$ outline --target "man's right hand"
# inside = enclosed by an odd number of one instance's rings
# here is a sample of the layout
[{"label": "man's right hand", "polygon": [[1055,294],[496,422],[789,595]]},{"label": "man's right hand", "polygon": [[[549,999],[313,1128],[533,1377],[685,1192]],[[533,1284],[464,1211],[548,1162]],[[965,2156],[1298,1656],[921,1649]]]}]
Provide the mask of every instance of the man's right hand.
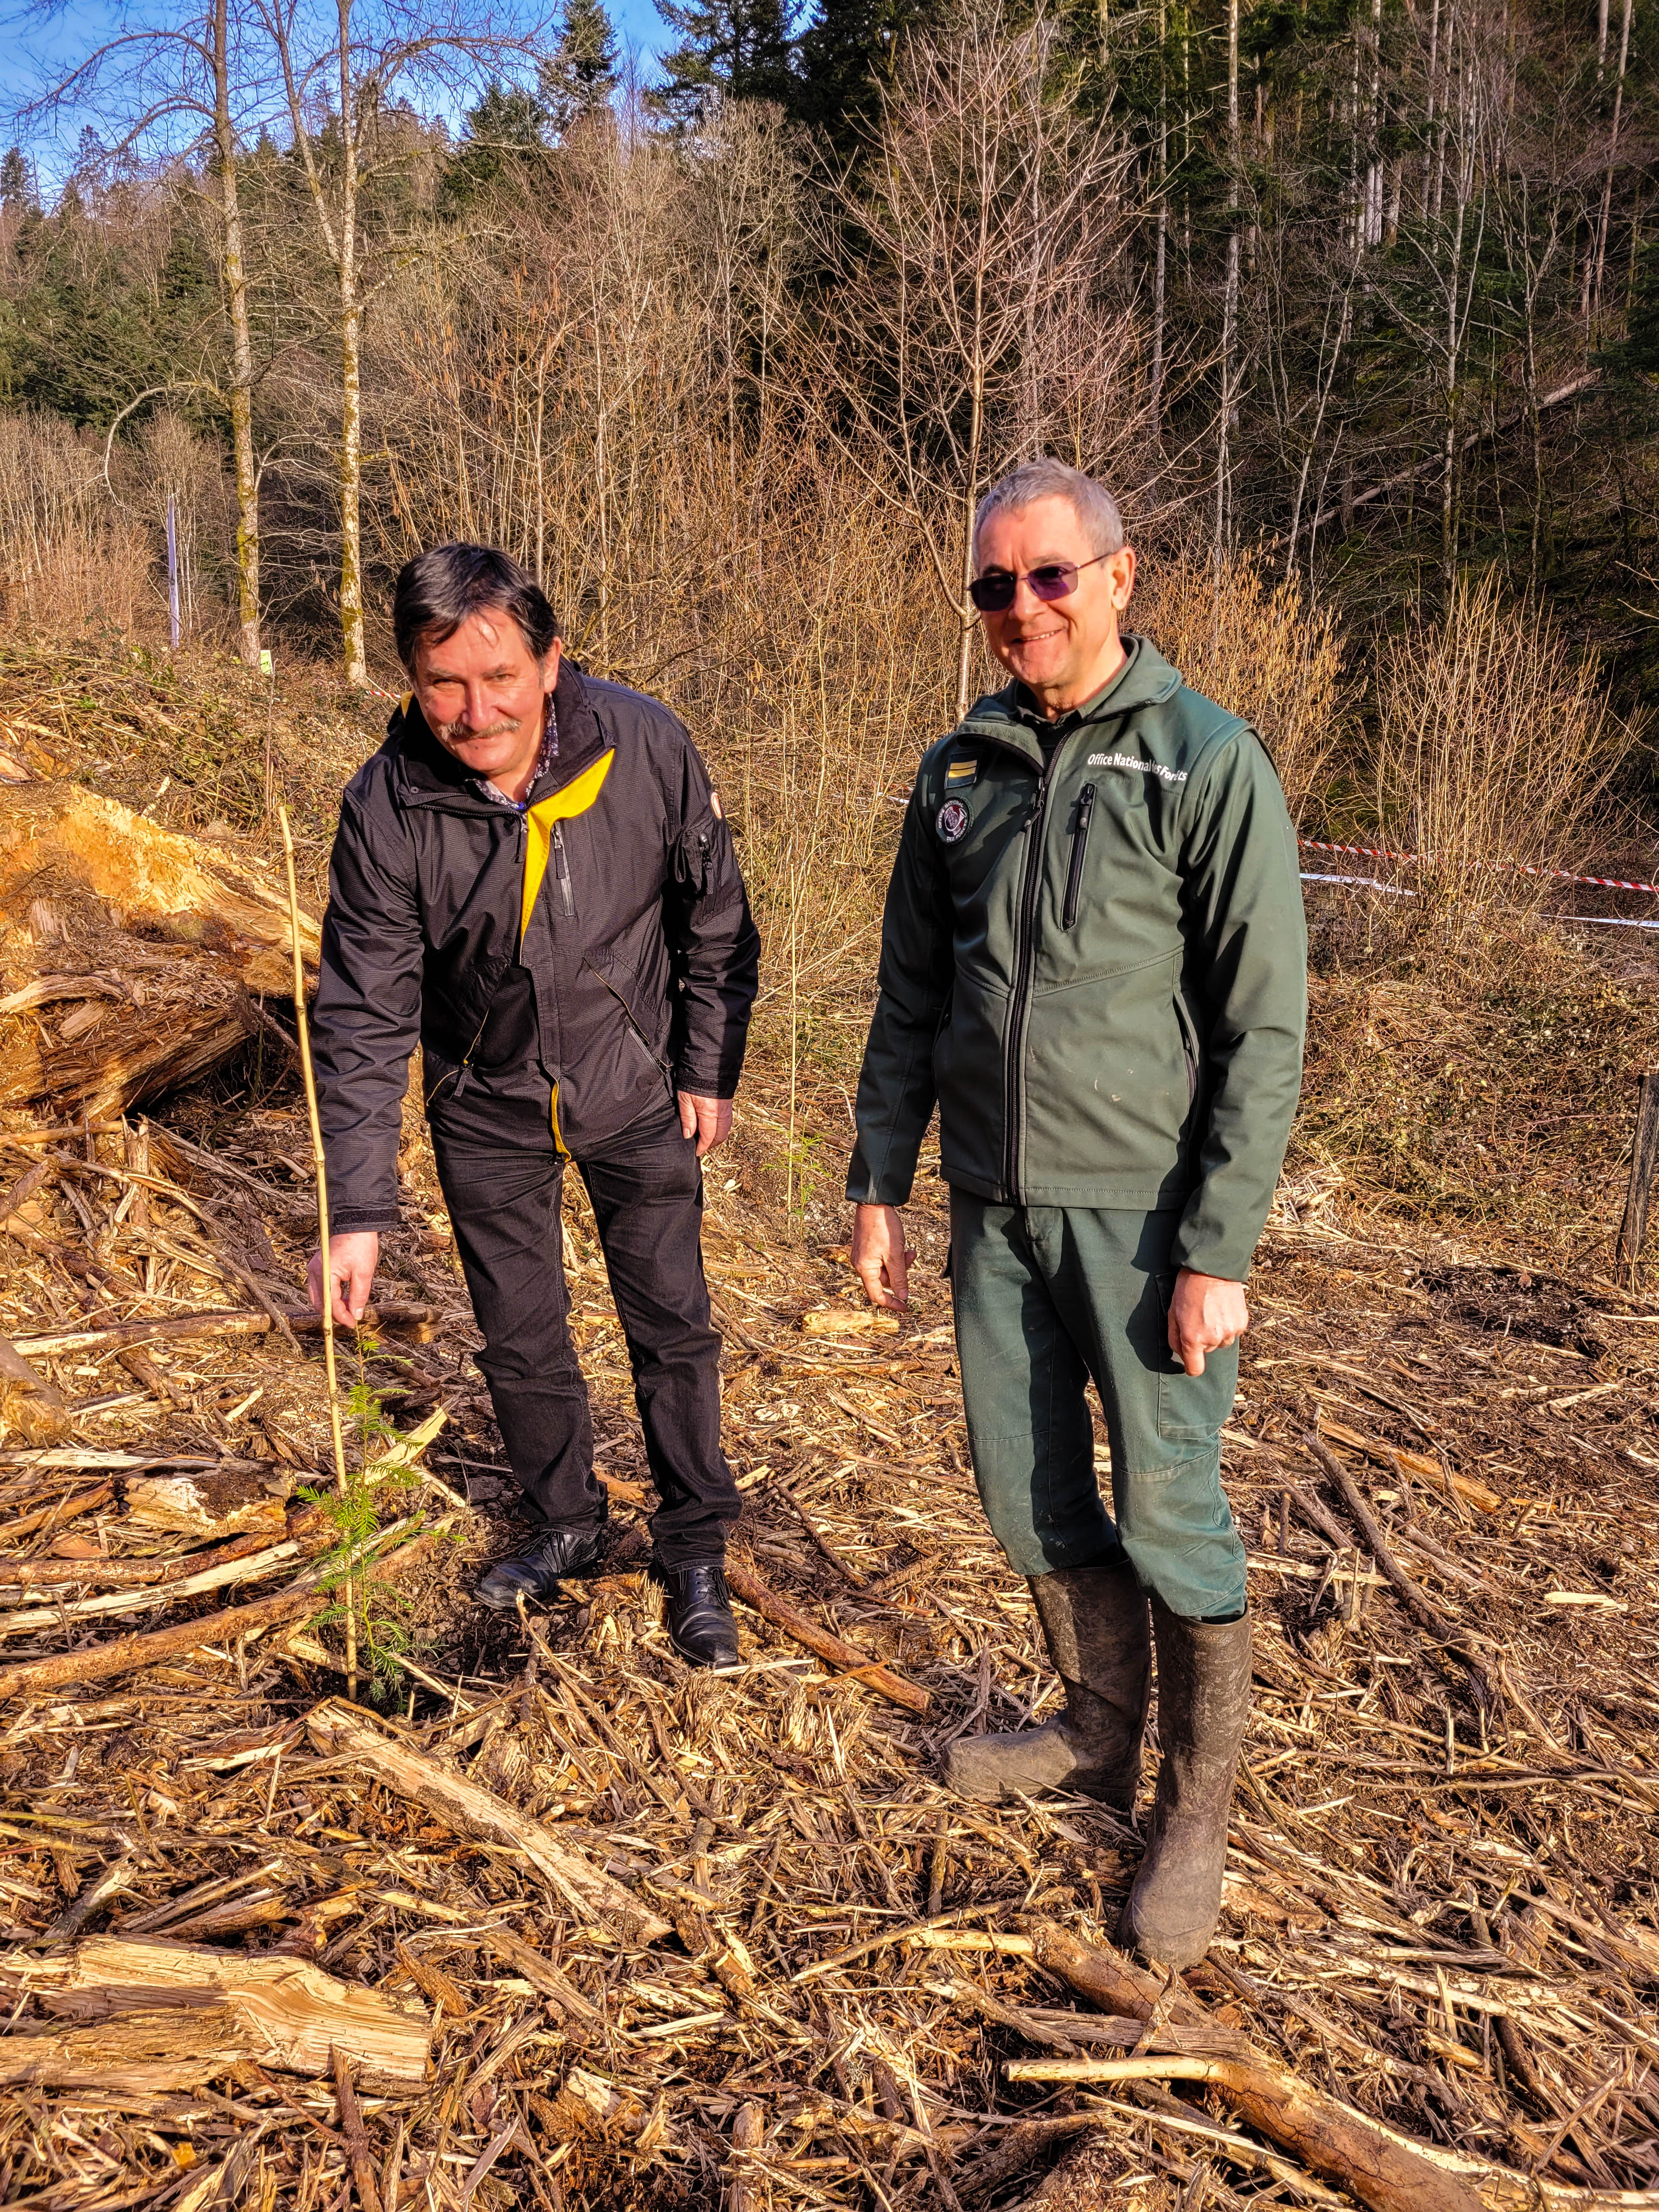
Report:
[{"label": "man's right hand", "polygon": [[902,1310],[908,1306],[908,1268],[915,1254],[906,1246],[901,1212],[895,1206],[876,1204],[860,1204],[856,1206],[851,1249],[851,1264],[873,1306]]},{"label": "man's right hand", "polygon": [[[348,1232],[330,1238],[328,1272],[332,1295],[332,1316],[337,1326],[357,1328],[369,1301],[379,1259],[380,1236],[373,1231]],[[324,1311],[324,1261],[319,1249],[312,1255],[308,1267],[307,1287],[311,1306],[319,1314]]]}]

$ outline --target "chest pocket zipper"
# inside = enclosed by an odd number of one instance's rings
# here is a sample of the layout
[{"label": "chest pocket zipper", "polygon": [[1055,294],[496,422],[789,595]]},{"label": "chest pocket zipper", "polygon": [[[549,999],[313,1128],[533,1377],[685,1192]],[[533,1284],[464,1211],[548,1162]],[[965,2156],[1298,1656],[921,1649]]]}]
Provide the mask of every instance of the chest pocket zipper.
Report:
[{"label": "chest pocket zipper", "polygon": [[1079,795],[1070,863],[1062,911],[1062,927],[1069,931],[1076,924],[1085,851],[1097,787],[1090,783],[1083,786]]},{"label": "chest pocket zipper", "polygon": [[553,856],[555,873],[559,890],[562,913],[568,918],[574,918],[575,912],[573,886],[562,823],[556,823],[553,830]]}]

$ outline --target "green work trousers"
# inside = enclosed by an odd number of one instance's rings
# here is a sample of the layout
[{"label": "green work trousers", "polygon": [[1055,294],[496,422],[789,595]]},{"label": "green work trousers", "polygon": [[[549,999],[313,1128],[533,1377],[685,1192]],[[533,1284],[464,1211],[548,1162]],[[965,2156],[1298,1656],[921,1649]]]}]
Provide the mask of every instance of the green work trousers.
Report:
[{"label": "green work trousers", "polygon": [[[1127,1554],[1142,1586],[1176,1614],[1194,1619],[1235,1616],[1245,1605],[1245,1554],[1220,1483],[1218,1434],[1237,1393],[1237,1347],[1208,1354],[1202,1376],[1188,1377],[1169,1348],[1166,1322],[1176,1272],[1170,1255],[1178,1212],[995,1205],[952,1189],[951,1257],[956,1328],[972,1466],[988,1521],[1012,1568],[1029,1578],[1058,1569],[1109,1565]],[[1093,1378],[1104,1413],[1112,1458],[1112,1511],[1108,1513],[1097,1477],[1086,1385]]]}]

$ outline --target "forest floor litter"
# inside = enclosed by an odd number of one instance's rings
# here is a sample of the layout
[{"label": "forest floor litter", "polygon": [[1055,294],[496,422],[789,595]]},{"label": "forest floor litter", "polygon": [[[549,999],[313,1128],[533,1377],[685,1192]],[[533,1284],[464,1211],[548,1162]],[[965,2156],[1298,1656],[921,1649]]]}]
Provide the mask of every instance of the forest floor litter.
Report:
[{"label": "forest floor litter", "polygon": [[[407,1200],[361,1339],[339,1340],[352,1486],[337,1499],[320,1343],[300,1294],[316,1214],[310,1143],[277,1002],[245,1026],[244,1074],[70,1118],[37,1099],[0,1109],[0,2203],[49,2212],[677,2207],[1233,2207],[1659,2208],[1659,1303],[1595,1271],[1415,1229],[1309,1152],[1293,1155],[1261,1252],[1224,1467],[1252,1566],[1256,1697],[1234,1806],[1223,1924],[1208,1960],[1176,1981],[1136,1971],[1113,1947],[1142,1826],[1083,1798],[982,1808],[945,1792],[938,1759],[953,1735],[1042,1717],[1057,1698],[1027,1595],[992,1545],[971,1482],[951,1337],[940,1186],[919,1184],[913,1310],[872,1316],[820,1203],[787,1215],[769,1162],[806,1125],[763,1054],[708,1182],[707,1263],[721,1331],[726,1440],[745,1502],[731,1552],[744,1665],[714,1677],[676,1658],[644,1571],[649,1487],[624,1349],[586,1204],[572,1178],[563,1252],[617,1534],[604,1571],[543,1613],[500,1619],[471,1602],[477,1576],[522,1532],[429,1152],[411,1115],[401,1160]],[[118,974],[101,945],[36,927],[0,951],[9,992],[48,940],[63,974]],[[64,1000],[21,1006],[49,1066]],[[347,1571],[358,1613],[354,1689],[342,1620]],[[811,1122],[830,1154],[840,1097]]]},{"label": "forest floor litter", "polygon": [[[1084,1799],[993,1809],[953,1801],[936,1779],[939,1745],[958,1731],[1017,1725],[1054,1701],[1026,1595],[994,1554],[969,1478],[934,1207],[915,1310],[893,1334],[872,1329],[838,1250],[775,1244],[712,1174],[708,1262],[723,1331],[726,1439],[746,1501],[735,1540],[744,1671],[702,1675],[674,1657],[643,1574],[645,1471],[622,1342],[584,1208],[568,1209],[566,1255],[619,1535],[606,1571],[538,1617],[500,1622],[470,1602],[471,1583],[517,1529],[440,1201],[428,1187],[389,1248],[348,1416],[374,1526],[343,1533],[326,1509],[330,1459],[319,1346],[295,1310],[313,1208],[303,1109],[290,1103],[227,1116],[211,1147],[150,1121],[86,1131],[0,1130],[13,1189],[42,1165],[0,1295],[4,1335],[47,1391],[9,1380],[0,1461],[0,1881],[10,2016],[0,2051],[0,2202],[49,2208],[155,2205],[877,2204],[1095,2201],[1407,2203],[1303,2144],[1227,2072],[1243,2047],[1272,2079],[1411,2141],[1469,2204],[1659,2201],[1658,1625],[1659,1316],[1621,1292],[1359,1242],[1282,1206],[1261,1261],[1227,1473],[1251,1556],[1258,1695],[1236,1803],[1222,1936],[1182,1989],[1099,1978],[1138,1850],[1135,1828]],[[356,1705],[346,1696],[336,1582],[344,1550],[378,1561]],[[836,1649],[827,1663],[744,1598],[744,1577]]]}]

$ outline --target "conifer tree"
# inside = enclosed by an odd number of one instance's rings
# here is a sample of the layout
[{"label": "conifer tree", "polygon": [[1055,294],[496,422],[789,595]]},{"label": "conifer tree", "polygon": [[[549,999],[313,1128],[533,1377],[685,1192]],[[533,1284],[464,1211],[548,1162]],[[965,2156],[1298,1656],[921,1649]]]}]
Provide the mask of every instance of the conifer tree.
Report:
[{"label": "conifer tree", "polygon": [[602,0],[566,0],[556,20],[559,37],[552,56],[540,66],[541,100],[551,131],[562,139],[576,124],[608,111],[617,81],[617,51],[613,25]]},{"label": "conifer tree", "polygon": [[791,67],[791,39],[786,0],[655,0],[660,16],[683,42],[662,59],[666,79],[652,95],[653,106],[684,125],[698,123],[712,95],[770,100],[792,109],[799,86]]},{"label": "conifer tree", "polygon": [[36,206],[30,166],[19,146],[13,144],[0,160],[0,207],[19,215]]},{"label": "conifer tree", "polygon": [[866,135],[877,113],[878,85],[890,78],[896,47],[907,33],[927,27],[936,11],[927,0],[818,0],[812,17],[799,40],[799,76],[792,110],[800,119],[822,131],[839,155],[849,155]]},{"label": "conifer tree", "polygon": [[466,118],[466,131],[456,159],[444,177],[440,203],[446,212],[459,213],[482,192],[498,184],[547,143],[548,109],[536,94],[523,88],[492,81]]}]

